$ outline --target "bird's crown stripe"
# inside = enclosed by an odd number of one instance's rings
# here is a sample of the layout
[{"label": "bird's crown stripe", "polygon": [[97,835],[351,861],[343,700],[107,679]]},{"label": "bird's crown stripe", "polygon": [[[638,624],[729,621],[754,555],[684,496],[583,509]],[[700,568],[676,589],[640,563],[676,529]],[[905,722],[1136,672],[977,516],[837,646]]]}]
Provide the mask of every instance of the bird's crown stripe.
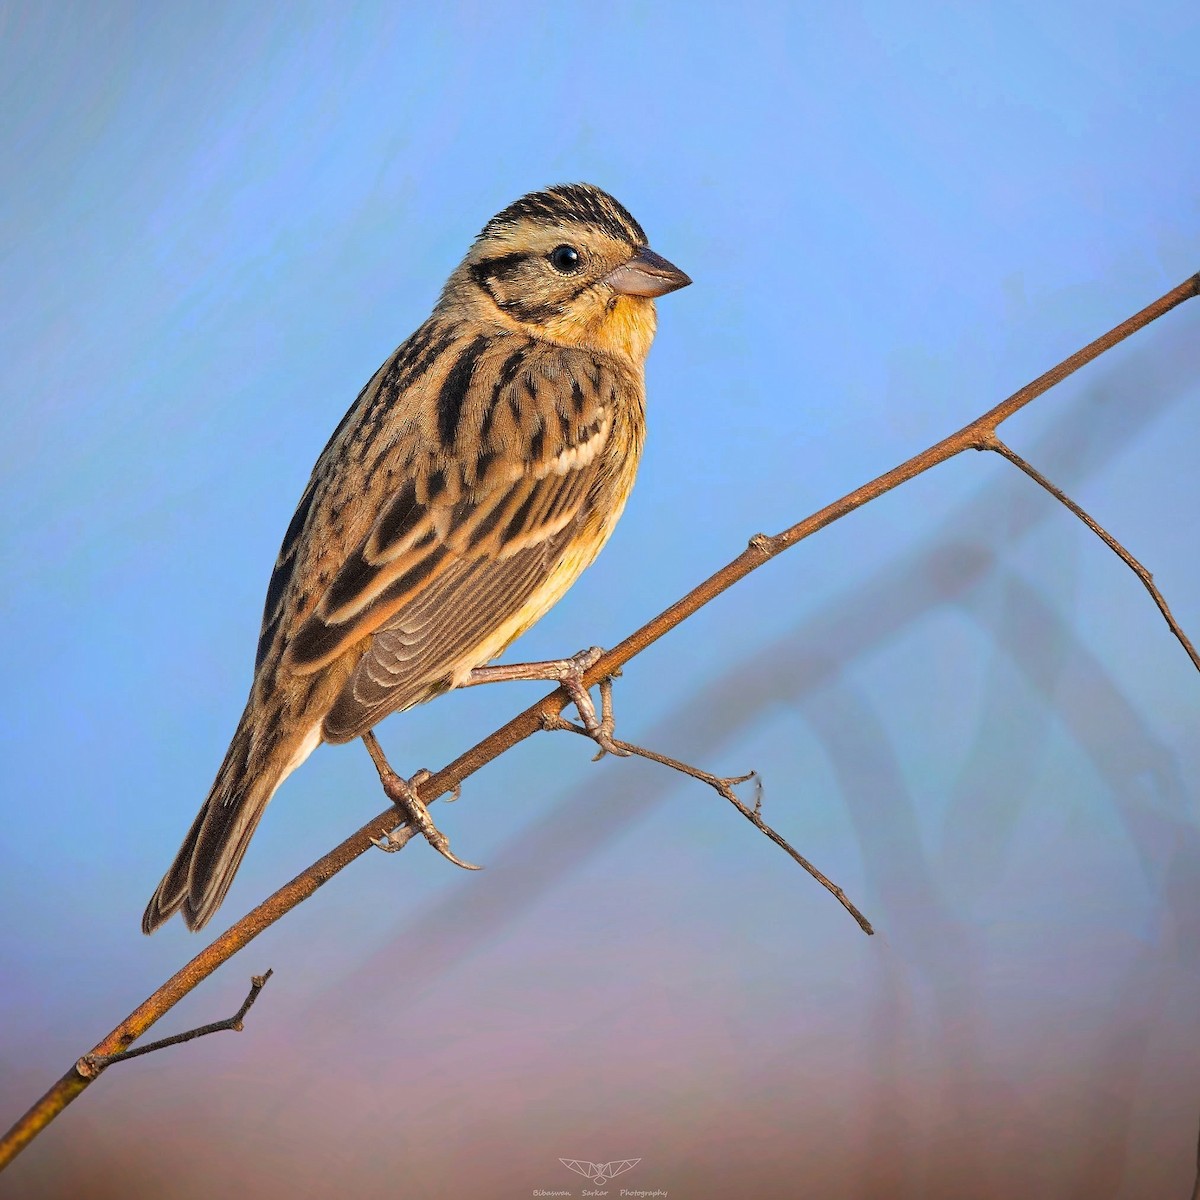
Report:
[{"label": "bird's crown stripe", "polygon": [[592,185],[571,184],[555,186],[540,192],[531,193],[519,199],[491,219],[479,236],[483,238],[505,231],[524,219],[543,225],[553,225],[569,221],[591,225],[619,238],[643,245],[647,240],[643,228],[616,199]]}]

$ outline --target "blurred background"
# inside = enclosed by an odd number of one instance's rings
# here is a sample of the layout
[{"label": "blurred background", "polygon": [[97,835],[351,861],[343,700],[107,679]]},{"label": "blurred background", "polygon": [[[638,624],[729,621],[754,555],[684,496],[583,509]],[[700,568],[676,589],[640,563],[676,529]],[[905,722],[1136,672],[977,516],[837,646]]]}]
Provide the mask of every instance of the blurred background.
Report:
[{"label": "blurred background", "polygon": [[[696,285],[664,300],[648,373],[651,433],[637,489],[610,547],[564,602],[514,649],[532,659],[615,642],[740,551],[939,439],[1200,268],[1199,13],[1194,4],[756,5],[33,4],[0,4],[0,304],[3,619],[0,1124],[6,1124],[207,940],[173,925],[146,940],[138,918],[204,796],[243,706],[268,572],[313,460],[362,384],[419,322],[484,220],[524,191],[585,179],[614,192]],[[1200,1111],[1200,839],[1197,825],[1200,679],[1133,575],[1071,515],[998,457],[971,454],[926,474],[774,561],[632,663],[617,687],[618,733],[721,773],[761,772],[767,819],[846,889],[877,925],[868,940],[834,901],[710,790],[643,761],[591,761],[579,738],[539,735],[475,777],[437,820],[480,874],[456,872],[425,847],[364,857],[190,996],[151,1037],[229,1015],[258,971],[276,970],[246,1028],[112,1069],[0,1177],[0,1196],[515,1196],[587,1186],[558,1160],[641,1160],[611,1185],[683,1197],[1139,1197],[1189,1194]],[[1003,434],[1142,558],[1192,637],[1200,636],[1200,302],[1192,302],[1087,368],[1006,425]],[[367,754],[355,746],[320,749],[276,797],[212,932],[220,930],[385,806]],[[453,694],[380,728],[397,769],[438,768],[546,691],[525,684]]]}]

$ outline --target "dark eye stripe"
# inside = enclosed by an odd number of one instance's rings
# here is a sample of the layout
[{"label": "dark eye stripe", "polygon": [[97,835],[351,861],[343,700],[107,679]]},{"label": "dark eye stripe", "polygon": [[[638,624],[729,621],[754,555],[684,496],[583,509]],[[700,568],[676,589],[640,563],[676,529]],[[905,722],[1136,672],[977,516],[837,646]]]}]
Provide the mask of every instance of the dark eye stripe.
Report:
[{"label": "dark eye stripe", "polygon": [[527,252],[513,252],[481,260],[471,267],[471,273],[476,282],[486,287],[488,283],[514,273],[530,256]]}]

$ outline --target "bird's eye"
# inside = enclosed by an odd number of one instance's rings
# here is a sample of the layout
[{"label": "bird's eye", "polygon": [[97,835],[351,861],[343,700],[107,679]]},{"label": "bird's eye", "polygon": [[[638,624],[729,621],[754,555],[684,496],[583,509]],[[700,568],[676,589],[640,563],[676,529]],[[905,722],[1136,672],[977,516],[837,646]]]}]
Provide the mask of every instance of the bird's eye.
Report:
[{"label": "bird's eye", "polygon": [[558,271],[565,274],[571,274],[577,271],[581,265],[581,258],[579,253],[573,246],[562,244],[550,252],[549,259],[551,265]]}]

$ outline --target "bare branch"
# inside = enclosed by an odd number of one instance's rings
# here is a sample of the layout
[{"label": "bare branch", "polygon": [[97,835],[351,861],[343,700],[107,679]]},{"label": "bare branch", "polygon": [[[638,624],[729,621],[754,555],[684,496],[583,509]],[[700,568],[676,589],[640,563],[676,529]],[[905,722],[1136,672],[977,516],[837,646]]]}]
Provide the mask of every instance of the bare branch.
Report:
[{"label": "bare branch", "polygon": [[[1200,294],[1200,276],[1196,274],[1038,378],[960,430],[777,535],[756,535],[742,554],[597,660],[584,674],[583,687],[595,685],[768,560],[858,508],[967,449],[989,449],[998,425],[1069,375],[1180,304]],[[125,1049],[221,964],[372,846],[372,840],[396,826],[396,808],[389,807],[226,930],[156,991],[89,1052],[102,1058]],[[515,717],[425,781],[416,790],[424,805],[452,791],[470,775],[543,727],[544,720],[560,713],[570,700],[561,687]],[[73,1066],[0,1140],[0,1170],[88,1086],[92,1079]]]},{"label": "bare branch", "polygon": [[[655,751],[615,738],[613,743],[618,750],[629,755],[636,755],[655,762],[709,785],[734,806],[741,814],[792,858],[839,901],[866,934],[874,936],[874,929],[869,921],[838,886],[795,849],[761,817],[763,783],[756,770],[740,776],[721,777]],[[547,719],[546,729],[569,731],[591,738],[588,731],[576,724],[559,716]],[[756,780],[756,797],[753,808],[746,805],[735,792],[735,787],[752,779]]]},{"label": "bare branch", "polygon": [[1083,509],[999,438],[993,436],[985,447],[998,453],[1016,466],[1064,505],[1116,553],[1137,576],[1151,596],[1175,636],[1181,644],[1196,668],[1200,671],[1200,657],[1192,643],[1178,624],[1161,592],[1154,583],[1151,573],[1114,537],[1103,528]]},{"label": "bare branch", "polygon": [[76,1063],[76,1072],[87,1078],[93,1078],[106,1068],[116,1063],[147,1054],[210,1034],[223,1031],[242,1032],[244,1019],[274,970],[269,968],[263,975],[253,976],[250,991],[237,1012],[232,1017],[196,1028],[135,1048],[107,1055],[87,1054]]}]

